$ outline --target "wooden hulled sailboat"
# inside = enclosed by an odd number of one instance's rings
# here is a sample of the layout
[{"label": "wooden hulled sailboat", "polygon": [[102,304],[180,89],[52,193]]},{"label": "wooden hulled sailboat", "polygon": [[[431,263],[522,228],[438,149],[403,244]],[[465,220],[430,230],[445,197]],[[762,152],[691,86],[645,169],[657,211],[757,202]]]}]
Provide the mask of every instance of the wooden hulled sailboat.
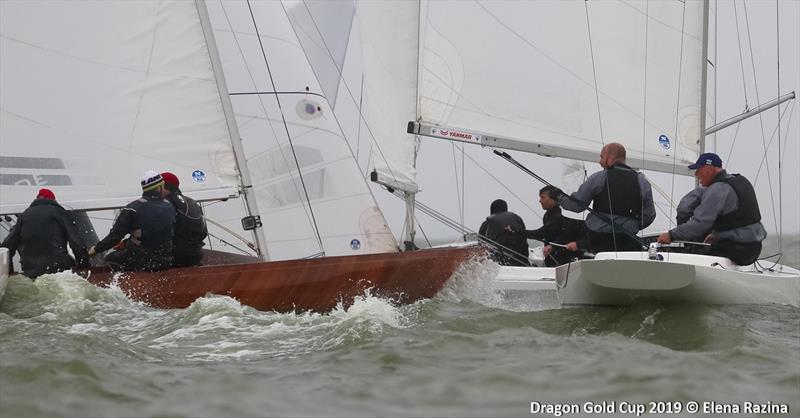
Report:
[{"label": "wooden hulled sailboat", "polygon": [[[52,189],[64,207],[89,214],[96,230],[105,232],[111,223],[96,211],[118,208],[137,197],[139,173],[150,168],[178,174],[184,193],[206,203],[206,216],[222,229],[216,235],[233,250],[244,224],[252,235],[242,256],[207,257],[203,266],[154,272],[113,273],[99,266],[80,273],[101,287],[115,283],[132,298],[162,308],[183,308],[206,294],[230,295],[246,305],[265,310],[328,310],[342,302],[345,306],[365,291],[406,303],[433,296],[463,261],[481,252],[475,247],[400,253],[342,135],[331,134],[334,121],[327,117],[328,105],[286,20],[267,26],[277,33],[260,33],[256,25],[243,42],[258,45],[260,63],[269,68],[269,55],[281,66],[244,78],[247,91],[268,90],[243,95],[240,103],[231,103],[219,51],[237,50],[238,39],[230,38],[218,50],[204,0],[148,2],[1,2],[2,34],[0,140],[0,214],[11,215],[23,212],[40,186]],[[97,239],[90,223],[81,224],[89,245]],[[310,257],[316,258],[267,262],[259,260]]]}]

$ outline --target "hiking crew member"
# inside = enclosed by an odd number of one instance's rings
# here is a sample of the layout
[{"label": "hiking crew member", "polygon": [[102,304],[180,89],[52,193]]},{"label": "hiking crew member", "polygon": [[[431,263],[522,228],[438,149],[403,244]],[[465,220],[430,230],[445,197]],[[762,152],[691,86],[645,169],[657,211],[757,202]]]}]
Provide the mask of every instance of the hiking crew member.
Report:
[{"label": "hiking crew member", "polygon": [[35,278],[43,274],[54,273],[66,270],[76,265],[76,261],[68,254],[67,247],[67,242],[77,260],[77,266],[81,268],[89,268],[87,250],[74,224],[67,212],[56,200],[54,193],[49,189],[41,188],[35,199],[31,204],[20,216],[8,236],[0,246],[9,248],[9,264],[12,269],[11,259],[18,250],[23,274],[30,278]]},{"label": "hiking crew member", "polygon": [[762,242],[768,235],[761,222],[761,216],[754,188],[746,178],[738,174],[728,174],[722,167],[722,159],[714,153],[705,153],[700,156],[695,164],[688,166],[693,169],[701,185],[705,187],[701,194],[699,203],[694,209],[690,219],[658,237],[658,242],[667,244],[675,240],[686,241],[697,241],[704,240],[712,246],[701,249],[701,253],[729,258],[738,265],[749,265],[757,260],[762,248]]},{"label": "hiking crew member", "polygon": [[618,143],[609,143],[602,148],[599,163],[604,170],[593,174],[569,197],[562,195],[559,200],[560,207],[575,212],[581,212],[587,209],[592,201],[592,212],[588,214],[585,223],[588,235],[590,248],[594,253],[606,251],[639,251],[643,250],[635,237],[638,232],[651,224],[656,216],[655,206],[653,201],[651,185],[642,174],[625,165],[626,155],[625,147]]},{"label": "hiking crew member", "polygon": [[[583,234],[583,221],[567,218],[563,216],[556,200],[562,192],[551,184],[541,189],[539,193],[539,199],[542,209],[547,210],[543,216],[543,226],[535,230],[526,230],[524,234],[526,238],[540,241],[546,244],[550,243],[565,244],[578,240]],[[566,263],[580,254],[576,251],[570,251],[561,246],[545,245],[543,251],[545,258],[545,265],[551,267]]]},{"label": "hiking crew member", "polygon": [[164,181],[163,196],[172,204],[176,212],[176,219],[173,240],[173,266],[178,267],[200,265],[202,260],[202,249],[205,239],[208,235],[202,209],[198,203],[192,199],[183,195],[179,187],[180,183],[176,175],[170,172],[160,173]]},{"label": "hiking crew member", "polygon": [[[159,173],[149,170],[141,182],[143,192],[141,198],[130,203],[122,209],[108,235],[89,250],[90,257],[113,248],[118,250],[107,255],[104,260],[113,268],[126,271],[155,271],[172,267],[172,241],[175,218],[175,210],[171,204],[162,198],[163,179]],[[130,237],[122,241],[126,234]]]},{"label": "hiking crew member", "polygon": [[520,266],[529,266],[528,258],[529,253],[527,240],[524,235],[525,228],[524,221],[516,214],[508,211],[507,204],[503,199],[497,199],[490,205],[490,216],[481,224],[478,234],[501,247],[492,252],[491,258],[501,265]]}]

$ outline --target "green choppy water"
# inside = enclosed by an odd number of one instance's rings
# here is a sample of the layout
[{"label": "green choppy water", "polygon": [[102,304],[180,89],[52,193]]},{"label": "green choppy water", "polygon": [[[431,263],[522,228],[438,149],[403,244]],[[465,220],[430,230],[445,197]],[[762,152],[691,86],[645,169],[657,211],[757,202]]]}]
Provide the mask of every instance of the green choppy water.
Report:
[{"label": "green choppy water", "polygon": [[558,308],[551,295],[531,300],[497,294],[488,283],[496,266],[487,262],[464,270],[438,297],[401,308],[367,294],[352,307],[325,314],[280,314],[254,311],[227,297],[203,297],[186,310],[157,310],[128,300],[119,289],[100,289],[69,273],[47,276],[34,281],[14,275],[0,307],[0,416],[218,417],[223,416],[554,416],[530,413],[531,402],[550,403],[691,401],[741,404],[746,401],[788,405],[788,416],[800,416],[800,308],[780,305],[728,306],[644,303],[620,308]]}]

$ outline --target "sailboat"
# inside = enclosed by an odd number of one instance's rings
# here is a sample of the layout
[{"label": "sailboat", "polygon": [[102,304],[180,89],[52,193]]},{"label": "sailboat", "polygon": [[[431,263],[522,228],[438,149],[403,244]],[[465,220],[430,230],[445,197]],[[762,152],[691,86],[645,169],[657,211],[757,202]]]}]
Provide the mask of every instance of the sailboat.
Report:
[{"label": "sailboat", "polygon": [[[408,134],[570,160],[595,162],[603,143],[622,142],[628,151],[627,165],[644,171],[653,184],[688,190],[692,187],[687,167],[703,152],[712,150],[713,133],[723,125],[735,123],[748,115],[707,128],[716,118],[713,83],[708,82],[716,61],[710,34],[710,1],[675,2],[475,2],[462,4],[458,19],[449,19],[447,4],[427,2],[423,44],[424,49],[419,97],[420,109],[416,119],[409,122]],[[530,291],[557,289],[562,304],[599,305],[627,304],[639,297],[707,303],[783,303],[800,306],[800,278],[798,270],[769,261],[769,268],[735,266],[728,259],[688,254],[675,254],[654,246],[651,251],[599,253],[594,260],[581,260],[553,269],[502,267],[498,279],[500,289]],[[560,171],[545,163],[536,170],[552,176]],[[761,107],[767,109],[795,96],[792,92]],[[666,193],[659,206],[671,209],[672,194]],[[658,215],[670,221],[674,218],[669,210]],[[500,48],[480,48],[475,45],[504,45]],[[661,222],[661,231],[670,229]]]},{"label": "sailboat", "polygon": [[[103,266],[77,272],[98,286],[118,286],[131,298],[161,308],[184,308],[206,294],[226,295],[256,309],[281,311],[328,310],[368,293],[406,303],[434,296],[462,263],[483,251],[475,246],[400,253],[341,135],[313,136],[308,133],[330,132],[329,103],[303,65],[286,19],[273,27],[281,32],[275,49],[260,47],[262,56],[278,54],[267,93],[241,95],[257,108],[266,109],[283,122],[278,134],[267,124],[275,142],[266,141],[258,130],[240,132],[244,105],[239,107],[236,118],[220,56],[223,49],[216,41],[205,0],[147,2],[0,2],[0,66],[0,178],[0,214],[5,217],[23,212],[39,187],[52,188],[63,207],[88,215],[79,224],[90,246],[108,211],[121,207],[140,195],[137,179],[144,170],[170,171],[181,177],[182,192],[205,204],[210,227],[219,226],[229,238],[220,240],[228,251],[244,247],[240,253],[208,251],[203,266],[152,272],[113,272]],[[257,26],[251,42],[264,42]],[[232,244],[229,237],[242,238],[246,245]],[[254,83],[265,88],[262,77]]]}]

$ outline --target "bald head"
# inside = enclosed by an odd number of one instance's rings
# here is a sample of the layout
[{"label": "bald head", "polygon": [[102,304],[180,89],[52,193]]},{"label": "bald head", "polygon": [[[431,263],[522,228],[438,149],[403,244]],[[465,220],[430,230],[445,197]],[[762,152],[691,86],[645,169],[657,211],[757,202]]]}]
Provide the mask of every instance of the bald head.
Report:
[{"label": "bald head", "polygon": [[612,166],[616,163],[625,163],[626,157],[626,151],[623,145],[619,143],[613,142],[614,143],[609,143],[604,146],[601,151],[599,164],[604,168],[608,168]]}]

